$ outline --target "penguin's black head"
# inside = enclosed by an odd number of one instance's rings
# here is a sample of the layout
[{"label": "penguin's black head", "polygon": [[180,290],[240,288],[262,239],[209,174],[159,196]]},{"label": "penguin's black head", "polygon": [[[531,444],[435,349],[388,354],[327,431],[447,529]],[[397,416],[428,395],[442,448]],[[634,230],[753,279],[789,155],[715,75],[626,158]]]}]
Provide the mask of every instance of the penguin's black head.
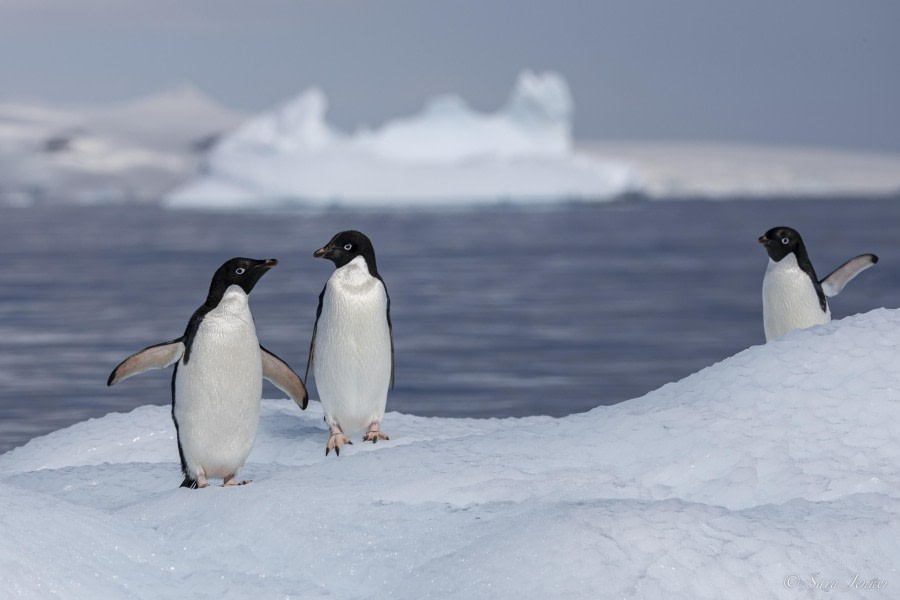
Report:
[{"label": "penguin's black head", "polygon": [[259,260],[240,257],[236,257],[226,262],[218,269],[213,277],[210,291],[211,295],[215,290],[222,294],[229,286],[236,285],[242,288],[248,295],[260,278],[271,268],[279,264],[276,259]]},{"label": "penguin's black head", "polygon": [[370,274],[377,277],[377,269],[375,259],[374,249],[371,242],[367,236],[359,231],[351,230],[338,233],[323,247],[316,251],[313,256],[317,258],[324,258],[330,260],[339,268],[344,266],[357,257],[362,256],[366,261]]},{"label": "penguin's black head", "polygon": [[773,261],[778,262],[790,254],[795,253],[800,250],[806,253],[801,236],[796,230],[788,227],[776,227],[769,230],[762,236],[757,241],[764,246],[769,256]]}]

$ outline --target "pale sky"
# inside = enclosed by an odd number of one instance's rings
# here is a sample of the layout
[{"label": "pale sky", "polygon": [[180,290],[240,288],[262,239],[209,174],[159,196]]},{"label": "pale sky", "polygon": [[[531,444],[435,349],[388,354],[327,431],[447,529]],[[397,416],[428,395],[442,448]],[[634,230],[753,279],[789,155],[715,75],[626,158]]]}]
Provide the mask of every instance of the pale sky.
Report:
[{"label": "pale sky", "polygon": [[559,70],[569,80],[576,102],[575,136],[584,139],[723,140],[900,151],[900,3],[895,0],[618,0],[523,2],[480,0],[413,1],[279,0],[0,0],[0,99],[31,99],[57,103],[115,102],[189,81],[224,104],[247,111],[267,108],[314,84],[324,89],[330,100],[329,120],[348,130],[418,110],[431,95],[458,92],[480,110],[495,110],[505,99],[518,72],[523,68]]}]

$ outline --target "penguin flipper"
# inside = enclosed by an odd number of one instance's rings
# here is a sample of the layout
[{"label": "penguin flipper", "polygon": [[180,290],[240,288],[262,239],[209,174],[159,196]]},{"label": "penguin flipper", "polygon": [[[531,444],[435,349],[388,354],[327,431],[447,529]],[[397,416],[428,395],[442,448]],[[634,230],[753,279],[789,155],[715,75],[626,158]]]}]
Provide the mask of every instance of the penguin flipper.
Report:
[{"label": "penguin flipper", "polygon": [[833,297],[839,294],[848,282],[854,278],[860,273],[876,264],[879,260],[877,256],[873,254],[864,254],[851,259],[846,262],[820,281],[823,291],[827,297]]},{"label": "penguin flipper", "polygon": [[314,363],[315,343],[317,332],[318,321],[322,313],[324,296],[327,289],[327,282],[319,296],[315,322],[311,339],[307,365],[306,369],[305,378],[308,382],[310,368]]},{"label": "penguin flipper", "polygon": [[142,373],[148,370],[166,368],[180,359],[186,350],[182,337],[170,341],[148,347],[130,356],[120,363],[111,373],[106,384],[110,386],[129,377]]},{"label": "penguin flipper", "polygon": [[290,396],[301,409],[305,410],[308,403],[308,394],[305,385],[296,373],[281,359],[261,346],[263,377],[271,382],[282,391]]},{"label": "penguin flipper", "polygon": [[391,358],[390,389],[394,389],[394,372],[395,356],[393,334],[392,327],[391,314],[390,316],[391,300],[387,290],[386,285],[383,280],[379,277],[384,288],[386,299],[386,317],[389,331]]}]

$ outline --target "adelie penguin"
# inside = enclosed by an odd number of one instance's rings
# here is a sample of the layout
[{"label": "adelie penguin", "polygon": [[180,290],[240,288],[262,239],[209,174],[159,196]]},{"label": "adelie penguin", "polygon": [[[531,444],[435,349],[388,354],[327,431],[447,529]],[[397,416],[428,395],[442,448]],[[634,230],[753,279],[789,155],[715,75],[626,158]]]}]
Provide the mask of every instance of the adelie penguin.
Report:
[{"label": "adelie penguin", "polygon": [[314,370],[316,385],[330,433],[326,446],[326,457],[333,448],[338,456],[343,444],[352,444],[347,435],[365,431],[362,440],[375,442],[390,439],[380,429],[385,410],[388,391],[393,384],[394,355],[390,311],[390,300],[384,281],[378,271],[372,243],[366,235],[357,231],[345,231],[335,235],[328,244],[315,252],[313,257],[331,260],[336,268],[320,294],[306,372],[307,382],[311,366]]},{"label": "adelie penguin", "polygon": [[253,446],[258,427],[263,378],[268,379],[305,410],[308,399],[306,388],[297,374],[283,361],[260,345],[248,302],[248,295],[262,276],[278,263],[275,259],[261,260],[233,258],[222,265],[213,276],[206,302],[194,312],[183,335],[176,339],[149,347],[127,358],[112,371],[107,382],[109,386],[144,371],[175,365],[172,380],[172,411],[184,479],[181,487],[204,488],[210,478],[222,478],[226,486],[241,484],[236,479]]},{"label": "adelie penguin", "polygon": [[873,254],[864,254],[850,259],[823,279],[818,279],[800,234],[794,229],[787,227],[774,227],[757,240],[765,247],[770,258],[763,282],[762,293],[765,337],[767,341],[780,337],[793,330],[830,322],[831,314],[827,299],[840,293],[847,283],[860,273],[878,262],[878,257]]}]

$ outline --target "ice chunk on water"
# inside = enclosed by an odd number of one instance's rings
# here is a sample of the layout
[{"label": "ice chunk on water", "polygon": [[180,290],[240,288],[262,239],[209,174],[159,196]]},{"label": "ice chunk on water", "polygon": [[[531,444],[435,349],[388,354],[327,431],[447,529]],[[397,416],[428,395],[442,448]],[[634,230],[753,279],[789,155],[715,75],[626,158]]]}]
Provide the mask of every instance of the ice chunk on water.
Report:
[{"label": "ice chunk on water", "polygon": [[567,201],[574,199],[608,200],[638,185],[629,166],[622,163],[591,158],[572,152],[572,98],[567,83],[559,74],[522,72],[506,105],[494,113],[481,113],[470,108],[462,98],[453,95],[433,99],[416,115],[391,120],[377,128],[344,135],[328,124],[325,118],[327,100],[320,90],[309,90],[277,109],[256,116],[221,141],[209,154],[204,175],[171,193],[166,200],[170,206],[224,206],[280,204],[291,202],[319,204],[423,204],[520,200]]}]

